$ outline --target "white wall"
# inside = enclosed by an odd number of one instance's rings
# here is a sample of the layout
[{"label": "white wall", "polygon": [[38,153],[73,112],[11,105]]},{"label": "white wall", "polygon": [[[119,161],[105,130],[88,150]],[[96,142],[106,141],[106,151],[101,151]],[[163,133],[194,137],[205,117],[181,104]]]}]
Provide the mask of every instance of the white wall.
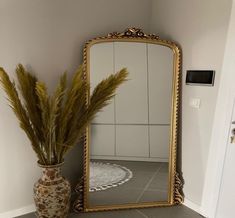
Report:
[{"label": "white wall", "polygon": [[[219,88],[217,101],[216,106],[215,114],[214,123],[212,131],[211,143],[207,167],[206,176],[206,180],[204,188],[202,206],[203,204],[203,210],[207,212],[210,218],[214,218],[215,216],[219,194],[219,192],[222,193],[220,188],[224,187],[222,185],[222,173],[224,177],[225,172],[223,171],[227,170],[225,160],[225,154],[227,159],[229,155],[233,155],[232,148],[234,149],[234,145],[229,145],[228,141],[230,136],[231,118],[232,118],[233,106],[235,95],[235,88],[234,84],[235,76],[234,72],[235,66],[235,58],[234,54],[235,50],[235,0],[233,0],[232,8],[226,45],[222,70],[221,80]],[[226,195],[226,199],[220,199],[220,203],[229,206],[223,211],[231,216],[232,216],[231,209],[233,210],[234,202],[232,195],[230,193],[234,192],[228,185],[229,193],[227,197]],[[232,174],[230,174],[229,180],[233,183]],[[227,166],[230,167],[229,172],[234,171],[233,167]],[[218,218],[220,216],[217,214]]]},{"label": "white wall", "polygon": [[[70,76],[82,61],[82,47],[85,41],[96,36],[101,36],[113,31],[121,31],[130,26],[135,26],[140,27],[148,31],[150,20],[150,14],[151,0],[101,0],[97,1],[91,0],[20,0],[0,0],[0,66],[4,67],[12,76],[16,65],[20,62],[37,73],[39,78],[47,82],[48,86],[52,89],[57,80],[59,75],[67,69]],[[9,216],[14,216],[31,208],[25,208],[33,203],[32,196],[32,188],[33,184],[39,177],[40,171],[36,165],[36,159],[30,147],[29,142],[20,128],[12,112],[7,105],[2,91],[0,91],[0,168],[1,175],[0,186],[0,215],[4,212],[10,211],[22,208],[14,213],[1,215],[5,218]],[[70,154],[65,166],[64,173],[74,184],[81,173],[81,156],[78,148]]]},{"label": "white wall", "polygon": [[[153,1],[152,12],[151,31],[160,35],[161,37],[177,41],[182,48],[183,54],[183,61],[182,96],[182,137],[181,141],[182,159],[182,169],[185,182],[184,187],[184,192],[186,199],[190,201],[192,205],[201,206],[202,196],[210,142],[211,132],[213,124],[214,113],[220,77],[225,45],[231,6],[231,0],[199,0],[195,1],[191,0],[156,0]],[[185,79],[186,71],[191,69],[207,69],[216,71],[215,87],[185,86]],[[201,106],[199,110],[189,107],[189,101],[190,97],[201,98]]]}]

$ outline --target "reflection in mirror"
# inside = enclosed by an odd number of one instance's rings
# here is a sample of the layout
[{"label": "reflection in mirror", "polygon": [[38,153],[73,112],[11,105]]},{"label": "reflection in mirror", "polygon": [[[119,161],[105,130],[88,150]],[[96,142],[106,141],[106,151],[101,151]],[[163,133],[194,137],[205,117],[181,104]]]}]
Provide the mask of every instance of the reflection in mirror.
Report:
[{"label": "reflection in mirror", "polygon": [[98,115],[92,122],[90,130],[90,155],[89,186],[88,203],[91,207],[103,205],[114,205],[150,202],[169,201],[169,164],[170,149],[172,98],[174,53],[172,49],[164,45],[151,43],[141,42],[112,41],[93,44],[90,48],[88,64],[89,68],[91,88],[95,86],[100,80],[117,71],[124,67],[128,68],[129,74],[129,80],[123,85],[119,89],[115,97],[107,107],[102,111]]}]

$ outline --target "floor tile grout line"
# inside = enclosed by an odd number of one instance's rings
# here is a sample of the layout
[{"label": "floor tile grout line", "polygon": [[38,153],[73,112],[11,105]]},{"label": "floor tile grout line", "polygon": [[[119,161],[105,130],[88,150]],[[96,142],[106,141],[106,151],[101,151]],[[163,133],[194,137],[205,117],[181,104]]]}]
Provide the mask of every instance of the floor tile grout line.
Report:
[{"label": "floor tile grout line", "polygon": [[159,169],[155,171],[158,173],[159,173],[163,166],[163,163],[160,163]]},{"label": "floor tile grout line", "polygon": [[148,216],[139,210],[137,209],[136,211],[145,218],[150,218]]},{"label": "floor tile grout line", "polygon": [[159,172],[161,168],[161,164],[157,171],[153,174],[149,181],[146,185],[143,190],[140,194],[136,201],[137,204],[141,198],[146,190],[147,190],[149,186],[153,180],[154,178]]},{"label": "floor tile grout line", "polygon": [[168,190],[158,189],[160,188],[155,189],[151,188],[153,189],[149,188],[151,189],[148,188],[148,191],[159,192],[168,192]]}]

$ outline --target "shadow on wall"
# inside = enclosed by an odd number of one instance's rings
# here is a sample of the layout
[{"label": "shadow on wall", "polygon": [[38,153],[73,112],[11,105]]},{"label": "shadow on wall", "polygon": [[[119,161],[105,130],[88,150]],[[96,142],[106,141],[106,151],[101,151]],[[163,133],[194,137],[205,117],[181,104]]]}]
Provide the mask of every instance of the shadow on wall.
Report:
[{"label": "shadow on wall", "polygon": [[[180,178],[183,184],[183,186],[185,182],[183,178],[182,165],[182,85],[183,83],[182,68],[180,72],[179,85],[179,97],[178,119],[178,129],[177,146],[177,172],[178,172],[180,176],[181,174]],[[182,51],[181,49],[181,61],[183,60],[183,56]],[[184,193],[181,193],[183,196],[185,198]],[[183,66],[183,63],[182,64]]]},{"label": "shadow on wall", "polygon": [[74,190],[77,183],[78,183],[81,178],[83,174],[83,144],[78,144],[66,155],[65,160],[65,162],[62,168],[62,172],[64,177],[68,178],[71,184],[72,188],[72,190]]}]

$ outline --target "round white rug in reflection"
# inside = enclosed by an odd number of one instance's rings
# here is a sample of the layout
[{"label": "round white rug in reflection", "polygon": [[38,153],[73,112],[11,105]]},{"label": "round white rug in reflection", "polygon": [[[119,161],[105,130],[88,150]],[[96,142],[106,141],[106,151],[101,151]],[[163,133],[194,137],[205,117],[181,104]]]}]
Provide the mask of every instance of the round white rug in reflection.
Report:
[{"label": "round white rug in reflection", "polygon": [[89,191],[91,192],[105,190],[109,188],[116,187],[128,181],[132,178],[132,171],[127,168],[126,167],[115,164],[110,163],[94,162],[90,162],[90,166]]}]

